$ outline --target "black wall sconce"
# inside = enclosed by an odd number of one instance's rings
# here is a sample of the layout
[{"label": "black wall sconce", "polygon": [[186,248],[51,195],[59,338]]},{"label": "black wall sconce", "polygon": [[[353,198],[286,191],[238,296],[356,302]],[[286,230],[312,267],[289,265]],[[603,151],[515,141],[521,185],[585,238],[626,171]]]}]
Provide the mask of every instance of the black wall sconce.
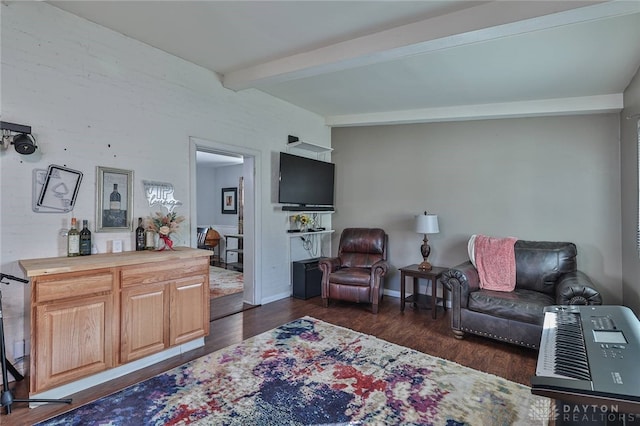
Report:
[{"label": "black wall sconce", "polygon": [[7,149],[10,144],[14,145],[15,150],[20,154],[25,155],[33,154],[37,148],[36,141],[31,132],[31,127],[28,126],[0,121],[0,130],[2,130],[2,140],[0,145],[3,149]]}]

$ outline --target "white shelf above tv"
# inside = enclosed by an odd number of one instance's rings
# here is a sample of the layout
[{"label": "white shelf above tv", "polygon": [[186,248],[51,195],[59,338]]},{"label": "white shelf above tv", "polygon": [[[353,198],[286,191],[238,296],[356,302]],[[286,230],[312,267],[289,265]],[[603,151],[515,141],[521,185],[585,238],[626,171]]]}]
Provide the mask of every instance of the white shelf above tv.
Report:
[{"label": "white shelf above tv", "polygon": [[282,206],[282,211],[290,215],[305,214],[331,214],[335,213],[335,210],[315,209],[310,206],[301,207],[299,210],[297,207],[294,209],[290,209],[286,206]]},{"label": "white shelf above tv", "polygon": [[290,148],[295,148],[309,151],[317,153],[327,152],[331,152],[334,148],[322,146],[311,143],[298,140],[299,141],[289,143],[286,145]]}]

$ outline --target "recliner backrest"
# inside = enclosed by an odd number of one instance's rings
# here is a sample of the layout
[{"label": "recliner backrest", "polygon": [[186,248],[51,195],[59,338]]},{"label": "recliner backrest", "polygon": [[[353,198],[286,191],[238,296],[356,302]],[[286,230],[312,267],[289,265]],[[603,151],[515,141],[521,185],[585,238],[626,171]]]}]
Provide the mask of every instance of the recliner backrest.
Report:
[{"label": "recliner backrest", "polygon": [[575,244],[567,242],[552,242],[519,240],[514,244],[516,267],[516,287],[551,294],[555,293],[555,286],[559,277],[564,273],[577,270],[577,250]]},{"label": "recliner backrest", "polygon": [[377,228],[347,228],[342,231],[339,246],[338,256],[340,259],[343,267],[354,267],[369,268],[378,261],[387,259],[387,243],[388,237],[384,230]]}]

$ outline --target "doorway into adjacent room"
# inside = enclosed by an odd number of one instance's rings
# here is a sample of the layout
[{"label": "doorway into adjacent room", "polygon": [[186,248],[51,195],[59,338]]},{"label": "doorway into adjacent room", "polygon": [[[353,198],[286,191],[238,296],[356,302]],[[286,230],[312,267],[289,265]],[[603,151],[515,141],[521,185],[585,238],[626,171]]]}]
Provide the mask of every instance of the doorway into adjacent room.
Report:
[{"label": "doorway into adjacent room", "polygon": [[192,154],[195,173],[192,173],[192,228],[196,228],[195,234],[199,236],[193,246],[213,250],[210,273],[211,320],[216,319],[258,306],[255,282],[256,258],[254,251],[255,244],[256,200],[254,181],[255,155],[243,148],[227,146],[219,143],[192,138]]}]

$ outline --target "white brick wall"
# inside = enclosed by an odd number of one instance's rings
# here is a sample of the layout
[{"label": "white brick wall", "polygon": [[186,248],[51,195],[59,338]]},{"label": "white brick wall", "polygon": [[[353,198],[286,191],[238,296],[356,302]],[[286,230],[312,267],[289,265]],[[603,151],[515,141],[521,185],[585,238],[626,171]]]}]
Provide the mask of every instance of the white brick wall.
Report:
[{"label": "white brick wall", "polygon": [[[274,153],[285,149],[287,134],[294,134],[319,144],[330,145],[330,130],[319,116],[257,91],[232,92],[223,88],[214,73],[62,11],[43,2],[0,3],[1,23],[1,120],[32,126],[39,148],[37,154],[22,157],[11,148],[0,153],[0,269],[6,273],[23,276],[18,259],[58,256],[58,231],[69,222],[71,215],[34,213],[31,209],[32,169],[58,164],[82,171],[84,175],[73,216],[89,220],[91,230],[95,225],[95,204],[96,166],[121,168],[134,171],[134,218],[152,214],[142,190],[142,180],[161,180],[174,184],[176,197],[184,203],[178,213],[190,217],[189,136],[256,149],[261,154],[262,172],[255,184],[261,186],[262,235],[260,240],[263,269],[255,274],[257,282],[262,288],[263,301],[289,294],[289,257],[285,222],[274,204],[272,184]],[[2,287],[8,351],[12,360],[13,342],[23,339],[26,308],[23,283]],[[132,233],[93,233],[99,252],[105,252],[107,239],[125,239],[125,251],[132,247]],[[190,224],[185,222],[179,245],[188,245]]]}]

